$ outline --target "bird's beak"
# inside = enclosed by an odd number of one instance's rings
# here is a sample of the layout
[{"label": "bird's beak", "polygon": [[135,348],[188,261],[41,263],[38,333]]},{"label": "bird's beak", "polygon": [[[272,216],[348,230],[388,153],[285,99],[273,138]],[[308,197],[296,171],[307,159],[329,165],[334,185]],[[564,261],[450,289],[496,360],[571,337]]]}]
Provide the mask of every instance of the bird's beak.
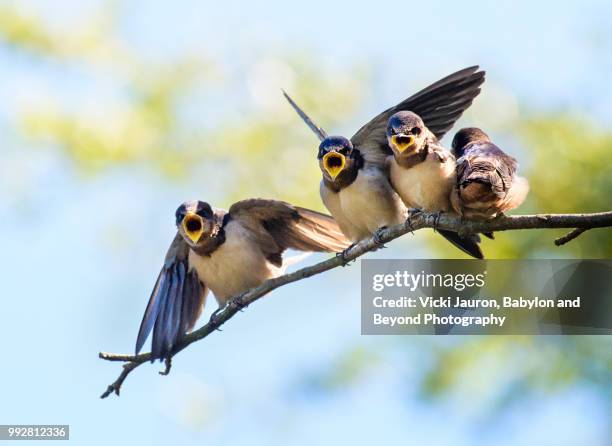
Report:
[{"label": "bird's beak", "polygon": [[197,243],[204,232],[204,222],[202,217],[194,213],[187,213],[182,222],[183,229],[188,238],[194,243]]},{"label": "bird's beak", "polygon": [[413,135],[396,134],[391,137],[391,142],[394,147],[401,153],[402,153],[407,149],[415,145],[415,139]]},{"label": "bird's beak", "polygon": [[335,179],[345,167],[346,163],[346,158],[343,154],[336,152],[329,152],[324,155],[323,160],[323,166],[332,179]]}]

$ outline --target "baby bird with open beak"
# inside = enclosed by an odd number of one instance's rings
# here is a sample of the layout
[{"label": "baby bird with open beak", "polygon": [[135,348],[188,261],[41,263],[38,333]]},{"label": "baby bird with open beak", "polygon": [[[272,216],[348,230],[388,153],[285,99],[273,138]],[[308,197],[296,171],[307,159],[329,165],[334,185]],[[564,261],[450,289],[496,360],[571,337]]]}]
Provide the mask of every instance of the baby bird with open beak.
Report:
[{"label": "baby bird with open beak", "polygon": [[451,153],[438,143],[437,139],[428,129],[421,118],[413,112],[403,111],[395,114],[389,119],[387,130],[387,139],[393,155],[387,159],[390,169],[390,179],[394,188],[408,207],[421,209],[431,212],[447,212],[451,210],[450,197],[450,191],[453,187],[455,176],[455,160]]},{"label": "baby bird with open beak", "polygon": [[360,151],[353,146],[350,140],[341,136],[329,136],[324,139],[319,146],[318,158],[323,178],[320,185],[320,193],[324,204],[334,217],[345,235],[354,242],[367,238],[381,228],[402,223],[406,218],[406,208],[388,182],[387,176],[380,166],[366,161]]},{"label": "baby bird with open beak", "polygon": [[[432,84],[376,116],[358,130],[350,139],[340,136],[330,136],[320,127],[284,92],[284,95],[296,112],[320,139],[318,158],[323,177],[319,187],[323,203],[334,217],[345,235],[355,243],[376,233],[379,229],[404,222],[407,216],[407,208],[390,182],[390,172],[387,157],[393,153],[388,145],[386,131],[389,118],[396,113],[411,110],[420,114],[425,122],[430,123],[433,135],[440,137],[449,130],[480,91],[479,87],[484,81],[484,72],[474,66],[456,72]],[[472,256],[483,257],[481,253],[471,240],[464,240],[455,235],[443,235]]]},{"label": "baby bird with open beak", "polygon": [[212,208],[207,202],[193,201],[182,204],[176,211],[176,221],[177,233],[169,249],[163,266],[149,300],[137,337],[136,354],[140,351],[152,330],[152,360],[166,358],[186,333],[191,330],[201,313],[208,290],[212,291],[220,307],[224,306],[230,299],[283,273],[289,259],[282,258],[284,251],[289,248],[306,252],[338,252],[350,245],[331,216],[280,201],[261,199],[248,199],[233,204],[228,211]]},{"label": "baby bird with open beak", "polygon": [[[393,155],[388,157],[387,162],[389,166],[391,184],[407,207],[420,209],[429,212],[448,212],[453,210],[450,199],[450,194],[455,183],[456,173],[456,165],[454,156],[438,142],[437,138],[426,126],[422,119],[416,114],[410,111],[401,111],[396,113],[389,119],[386,133],[388,143]],[[476,235],[461,237],[455,232],[443,230],[437,231],[450,242],[475,258],[484,258],[478,243],[481,239]]]}]

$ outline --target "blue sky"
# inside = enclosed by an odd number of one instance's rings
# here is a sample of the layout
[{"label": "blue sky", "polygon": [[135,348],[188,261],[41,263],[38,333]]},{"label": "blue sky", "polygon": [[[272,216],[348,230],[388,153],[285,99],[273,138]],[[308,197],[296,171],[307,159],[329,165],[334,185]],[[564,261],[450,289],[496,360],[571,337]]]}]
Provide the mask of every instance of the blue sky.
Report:
[{"label": "blue sky", "polygon": [[[486,416],[491,407],[486,395],[496,382],[482,382],[484,398],[429,404],[419,399],[416,388],[424,353],[417,340],[400,365],[388,361],[359,378],[359,384],[327,395],[305,393],[301,377],[333,363],[339,353],[358,345],[393,351],[393,339],[359,336],[358,267],[336,271],[278,290],[229,322],[223,331],[179,354],[170,377],[158,376],[158,366],[143,366],[127,379],[122,397],[101,401],[97,397],[118,372],[118,366],[98,360],[97,351],[131,351],[142,312],[172,232],[172,215],[177,204],[202,192],[195,184],[175,185],[146,170],[119,168],[101,176],[85,177],[57,152],[27,148],[12,127],[12,115],[19,102],[14,86],[51,85],[66,92],[66,101],[75,101],[76,89],[53,64],[42,66],[32,59],[0,48],[4,104],[0,108],[0,126],[9,141],[0,146],[0,245],[5,253],[0,262],[3,304],[0,320],[2,348],[0,423],[70,423],[73,444],[145,443],[152,444],[283,444],[405,442],[417,444],[606,444],[608,432],[607,403],[590,389],[577,386],[552,394],[534,392],[495,419]],[[612,62],[612,32],[609,27],[612,3],[603,1],[558,3],[525,1],[507,2],[377,2],[365,9],[341,2],[203,2],[130,1],[121,6],[120,33],[135,47],[160,61],[182,51],[203,51],[240,68],[244,62],[306,50],[339,73],[359,62],[369,63],[374,81],[365,103],[339,130],[351,132],[364,120],[405,95],[406,85],[425,85],[438,76],[475,62],[487,69],[491,95],[515,111],[571,109],[604,123],[612,119],[609,79]],[[40,12],[58,26],[68,26],[99,3],[91,1],[26,2],[24,8]],[[398,243],[375,257],[402,257],[408,248],[413,257],[432,255],[423,244]],[[148,224],[135,230],[132,222],[142,220]],[[499,116],[507,116],[509,109],[500,107]],[[510,100],[497,91],[512,91]]]}]

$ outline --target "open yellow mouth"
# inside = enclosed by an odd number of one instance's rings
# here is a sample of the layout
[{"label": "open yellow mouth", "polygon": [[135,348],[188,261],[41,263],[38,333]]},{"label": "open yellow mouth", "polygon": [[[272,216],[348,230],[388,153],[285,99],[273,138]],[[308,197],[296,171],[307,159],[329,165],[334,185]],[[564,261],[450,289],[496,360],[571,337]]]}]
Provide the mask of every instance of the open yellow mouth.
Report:
[{"label": "open yellow mouth", "polygon": [[399,135],[393,135],[391,138],[391,142],[396,149],[401,153],[402,153],[409,148],[415,145],[415,140],[414,136],[410,135],[405,135],[401,134]]},{"label": "open yellow mouth", "polygon": [[197,243],[204,232],[204,222],[202,218],[198,215],[194,213],[189,213],[183,218],[182,224],[184,231],[187,236],[193,243]]},{"label": "open yellow mouth", "polygon": [[329,152],[324,155],[323,160],[323,166],[328,173],[332,179],[335,179],[345,167],[346,163],[346,159],[345,156],[337,152]]}]

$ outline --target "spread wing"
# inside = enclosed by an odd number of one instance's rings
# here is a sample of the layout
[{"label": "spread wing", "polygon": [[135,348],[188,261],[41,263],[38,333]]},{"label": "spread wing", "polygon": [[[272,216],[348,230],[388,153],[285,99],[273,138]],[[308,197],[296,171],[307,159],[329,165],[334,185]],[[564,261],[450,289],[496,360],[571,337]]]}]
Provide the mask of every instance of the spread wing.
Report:
[{"label": "spread wing", "polygon": [[[411,111],[419,115],[423,120],[427,128],[439,139],[451,128],[480,92],[480,87],[485,79],[485,71],[478,71],[479,66],[473,66],[459,71],[444,78],[427,87],[394,106],[381,113],[359,129],[351,139],[353,145],[363,153],[367,161],[383,164],[386,157],[391,154],[386,138],[386,129],[389,118],[398,111]],[[327,133],[312,120],[292,99],[287,93],[283,91],[285,97],[297,113],[321,141],[326,137]]]},{"label": "spread wing", "polygon": [[188,256],[189,248],[182,238],[177,234],[168,251],[162,268],[151,295],[140,326],[136,344],[136,355],[141,350],[149,334],[153,331],[151,359],[163,359],[169,355],[174,347],[186,333],[190,331],[201,314],[208,289],[199,279],[195,270],[189,268]]},{"label": "spread wing", "polygon": [[485,71],[478,71],[479,66],[473,66],[459,71],[444,78],[427,87],[394,106],[381,113],[359,129],[351,139],[353,145],[361,151],[368,160],[375,162],[382,162],[386,156],[391,154],[386,137],[386,129],[389,118],[398,111],[412,111],[420,116],[428,129],[439,139],[449,130],[463,113],[472,103],[474,99],[480,92],[480,87],[485,79]]},{"label": "spread wing", "polygon": [[330,216],[281,201],[264,199],[249,199],[235,203],[229,210],[230,217],[240,221],[242,225],[250,230],[256,241],[271,262],[278,265],[282,264],[282,254],[285,249],[290,248],[302,251],[337,252],[347,248],[351,243],[343,234],[334,219]]}]

